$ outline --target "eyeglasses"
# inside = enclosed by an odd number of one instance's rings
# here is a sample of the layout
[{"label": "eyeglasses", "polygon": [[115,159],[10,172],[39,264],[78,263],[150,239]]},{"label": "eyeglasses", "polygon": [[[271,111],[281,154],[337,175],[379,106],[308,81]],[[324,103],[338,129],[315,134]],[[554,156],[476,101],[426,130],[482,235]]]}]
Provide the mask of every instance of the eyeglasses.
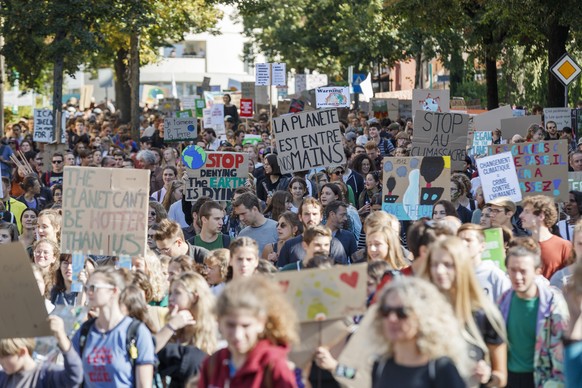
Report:
[{"label": "eyeglasses", "polygon": [[556,129],[556,126],[548,126],[547,129]]},{"label": "eyeglasses", "polygon": [[386,318],[390,317],[390,315],[394,313],[396,316],[398,320],[403,320],[408,318],[409,314],[407,308],[406,308],[402,306],[397,307],[387,306],[382,306],[379,308],[379,312],[382,317]]},{"label": "eyeglasses", "polygon": [[53,160],[52,163],[56,164],[60,164],[63,163],[63,160]]},{"label": "eyeglasses", "polygon": [[285,223],[279,223],[275,226],[278,228],[280,227],[281,228],[286,228],[287,226],[287,224]]},{"label": "eyeglasses", "polygon": [[170,246],[163,248],[159,248],[158,246],[158,250],[162,253],[167,254],[177,242],[179,240],[175,240]]},{"label": "eyeglasses", "polygon": [[344,170],[338,170],[336,171],[335,171],[331,174],[336,175],[342,175],[344,174]]},{"label": "eyeglasses", "polygon": [[62,261],[61,261],[60,265],[63,266],[68,266],[72,264],[70,261],[64,260]]},{"label": "eyeglasses", "polygon": [[92,285],[84,286],[84,291],[87,293],[93,293],[98,289],[113,289],[116,287],[115,286],[108,284],[94,284]]},{"label": "eyeglasses", "polygon": [[490,214],[492,214],[496,215],[501,213],[505,213],[507,211],[504,209],[496,209],[490,208]]}]

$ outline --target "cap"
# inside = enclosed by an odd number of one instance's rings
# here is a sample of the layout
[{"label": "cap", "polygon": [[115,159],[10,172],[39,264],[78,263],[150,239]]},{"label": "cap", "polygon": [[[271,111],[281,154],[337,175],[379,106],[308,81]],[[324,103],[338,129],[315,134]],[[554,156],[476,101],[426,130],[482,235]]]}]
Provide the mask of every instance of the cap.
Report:
[{"label": "cap", "polygon": [[582,137],[579,141],[578,139],[577,145],[582,145]]},{"label": "cap", "polygon": [[503,207],[507,210],[511,211],[515,213],[516,209],[516,205],[510,198],[506,197],[498,197],[496,198],[491,200],[485,205],[493,205]]},{"label": "cap", "polygon": [[370,119],[366,122],[369,124],[379,124],[379,122],[375,117]]},{"label": "cap", "polygon": [[397,123],[391,123],[388,127],[389,132],[390,131],[395,130],[400,130],[400,125]]},{"label": "cap", "polygon": [[93,111],[93,113],[98,115],[102,113],[102,110],[99,108],[95,108]]},{"label": "cap", "polygon": [[351,131],[345,134],[345,139],[348,141],[354,141],[358,137],[356,133]]},{"label": "cap", "polygon": [[224,121],[234,123],[234,120],[232,116],[228,115],[227,114],[224,118]]}]

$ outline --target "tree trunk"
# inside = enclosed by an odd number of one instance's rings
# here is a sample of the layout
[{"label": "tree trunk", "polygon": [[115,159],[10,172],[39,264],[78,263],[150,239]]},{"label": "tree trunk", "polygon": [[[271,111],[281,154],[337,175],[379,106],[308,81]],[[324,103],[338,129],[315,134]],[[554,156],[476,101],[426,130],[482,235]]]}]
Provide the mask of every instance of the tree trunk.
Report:
[{"label": "tree trunk", "polygon": [[557,21],[554,20],[549,26],[548,55],[548,94],[547,107],[562,107],[567,106],[567,102],[564,101],[565,89],[564,85],[561,82],[551,71],[551,67],[555,64],[566,51],[566,44],[568,40],[569,32],[569,27],[559,25]]},{"label": "tree trunk", "polygon": [[139,33],[133,32],[130,38],[130,77],[129,77],[131,93],[130,99],[131,111],[131,136],[137,142],[140,136],[139,129],[140,125],[139,120],[140,113],[139,98],[139,67],[140,63],[139,54]]},{"label": "tree trunk", "polygon": [[422,63],[422,45],[419,51],[415,56],[415,88],[418,89],[423,89],[423,84]]},{"label": "tree trunk", "polygon": [[462,49],[460,46],[457,50],[453,50],[451,54],[451,59],[449,64],[450,78],[450,97],[457,96],[457,92],[460,85],[462,84],[464,76],[464,63],[462,55]]},{"label": "tree trunk", "polygon": [[495,109],[499,107],[498,84],[496,62],[496,58],[488,54],[485,60],[486,73],[487,101],[487,109],[490,110]]},{"label": "tree trunk", "polygon": [[114,82],[117,109],[119,109],[121,113],[120,122],[124,124],[128,123],[130,121],[131,113],[130,105],[131,93],[130,85],[128,81],[128,73],[127,69],[128,51],[125,49],[121,49],[117,51],[114,63],[115,77],[115,84]]},{"label": "tree trunk", "polygon": [[[54,63],[53,76],[53,130],[54,138],[59,145],[61,142],[61,137],[62,107],[63,85],[64,61],[64,54],[59,54],[55,59]],[[55,37],[55,45],[57,45],[66,38],[66,32],[62,31],[58,31]]]}]

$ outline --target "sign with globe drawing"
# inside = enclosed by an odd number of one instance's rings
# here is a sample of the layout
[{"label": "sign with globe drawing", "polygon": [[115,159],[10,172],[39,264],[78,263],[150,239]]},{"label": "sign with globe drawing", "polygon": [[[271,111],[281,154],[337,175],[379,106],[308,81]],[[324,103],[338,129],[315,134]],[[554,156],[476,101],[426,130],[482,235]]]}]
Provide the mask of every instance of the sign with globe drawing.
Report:
[{"label": "sign with globe drawing", "polygon": [[235,189],[246,184],[248,177],[247,175],[250,159],[249,155],[245,153],[223,152],[208,152],[201,147],[196,145],[192,145],[185,148],[182,154],[182,160],[186,169],[187,177],[186,187],[184,192],[186,200],[191,201],[195,201],[202,196],[206,196],[218,201],[231,200]]},{"label": "sign with globe drawing", "polygon": [[350,107],[350,96],[348,87],[321,87],[316,89],[316,108],[331,108]]},{"label": "sign with globe drawing", "polygon": [[196,141],[197,137],[197,119],[192,117],[184,117],[182,118],[168,118],[164,119],[165,133],[164,142]]}]

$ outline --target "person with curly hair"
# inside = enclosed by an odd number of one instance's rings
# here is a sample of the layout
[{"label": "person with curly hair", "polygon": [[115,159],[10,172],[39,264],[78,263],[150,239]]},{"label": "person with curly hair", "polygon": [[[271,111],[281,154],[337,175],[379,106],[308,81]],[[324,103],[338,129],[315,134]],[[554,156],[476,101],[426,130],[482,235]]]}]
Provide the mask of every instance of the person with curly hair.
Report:
[{"label": "person with curly hair", "polygon": [[298,340],[296,313],[285,297],[279,285],[262,276],[237,279],[228,284],[218,299],[216,306],[216,312],[220,332],[228,345],[205,360],[201,371],[198,387],[214,386],[219,387],[227,386],[257,388],[271,385],[275,387],[290,388],[297,386],[296,378],[288,364],[287,355],[290,346]]},{"label": "person with curly hair", "polygon": [[457,321],[450,305],[443,295],[439,293],[436,287],[422,279],[411,277],[401,277],[387,285],[378,300],[374,323],[376,331],[383,340],[387,351],[374,363],[372,370],[372,388],[391,387],[422,388],[431,386],[436,387],[463,388],[467,386],[464,379],[470,374],[471,366],[467,356],[467,346],[461,334],[461,325]]},{"label": "person with curly hair", "polygon": [[382,191],[381,173],[377,171],[373,171],[365,175],[365,188],[360,195],[358,202],[358,214],[363,218],[369,214],[371,210],[371,201],[373,196],[377,193]]}]

